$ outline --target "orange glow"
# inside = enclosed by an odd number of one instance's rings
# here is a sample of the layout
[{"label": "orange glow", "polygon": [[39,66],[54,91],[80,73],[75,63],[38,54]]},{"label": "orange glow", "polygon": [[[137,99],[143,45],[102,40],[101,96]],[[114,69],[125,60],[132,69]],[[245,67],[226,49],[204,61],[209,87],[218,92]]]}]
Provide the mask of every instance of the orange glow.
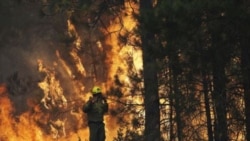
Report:
[{"label": "orange glow", "polygon": [[[131,8],[131,3],[125,3],[125,8],[122,14],[122,18],[118,17],[111,23],[107,30],[102,30],[107,36],[106,44],[112,47],[110,52],[107,53],[106,63],[109,67],[108,68],[108,79],[106,83],[107,89],[114,86],[115,76],[117,75],[122,83],[127,86],[121,88],[122,93],[125,95],[124,100],[127,104],[142,104],[144,99],[140,96],[132,96],[130,90],[133,86],[130,81],[129,76],[129,71],[133,71],[137,72],[142,69],[142,54],[141,50],[136,47],[132,45],[133,40],[138,40],[137,37],[129,35],[131,37],[128,37],[129,41],[125,44],[120,44],[119,35],[125,36],[125,34],[131,32],[137,26],[137,22],[132,18],[132,12],[137,11],[137,5],[133,5]],[[117,119],[109,119],[108,121],[109,126],[113,126],[111,131],[107,131],[116,136],[119,125],[113,123],[111,122]],[[131,70],[128,65],[129,61],[134,65],[135,70]],[[129,122],[131,122],[131,115],[124,115],[127,117],[123,117]],[[116,103],[112,103],[112,107],[120,107]],[[142,107],[138,107],[137,110],[140,111]]]},{"label": "orange glow", "polygon": [[0,85],[0,112],[1,110],[0,119],[1,119],[0,126],[0,131],[1,129],[0,136],[0,140],[3,141],[17,141],[15,140],[25,141],[34,140],[38,141],[42,141],[47,138],[45,137],[44,137],[42,132],[36,125],[33,120],[29,117],[29,113],[24,113],[18,117],[14,117],[13,113],[15,112],[15,109],[13,109],[13,106],[10,99],[9,99],[7,90],[5,85]]},{"label": "orange glow", "polygon": [[[78,130],[75,132],[71,131],[66,134],[65,136],[61,136],[61,131],[55,128],[48,128],[51,127],[53,126],[51,124],[45,128],[43,129],[37,125],[37,123],[44,124],[44,126],[50,122],[46,121],[50,118],[49,117],[46,113],[42,112],[38,105],[34,105],[34,103],[30,101],[28,101],[28,106],[33,106],[30,111],[25,112],[20,115],[16,117],[13,115],[15,111],[15,109],[14,109],[5,85],[1,84],[0,87],[0,113],[1,111],[0,117],[1,121],[0,122],[0,140],[3,141],[38,141],[51,140],[59,139],[59,137],[61,141],[77,140],[81,139],[82,140],[87,140],[88,138],[88,131],[86,128],[82,128]],[[59,119],[57,119],[55,124],[61,124]],[[58,132],[58,136],[56,136],[55,132]],[[65,124],[71,124],[66,121]],[[73,115],[73,112],[72,114],[69,115]]]},{"label": "orange glow", "polygon": [[72,52],[70,53],[73,59],[75,60],[76,66],[79,72],[84,76],[86,76],[86,72],[84,67],[83,66],[82,62],[80,58],[77,54],[76,50],[72,50]]},{"label": "orange glow", "polygon": [[74,26],[70,21],[69,19],[68,21],[68,33],[71,37],[75,37],[77,39],[74,42],[75,48],[72,49],[70,53],[70,54],[74,60],[76,65],[76,67],[80,73],[84,76],[86,76],[86,72],[82,62],[83,60],[82,61],[78,55],[78,50],[82,49],[81,48],[81,39],[78,34]]},{"label": "orange glow", "polygon": [[[48,109],[55,106],[63,107],[67,107],[67,100],[63,94],[63,89],[62,89],[58,80],[56,80],[55,76],[55,72],[53,71],[51,71],[45,67],[43,65],[41,60],[38,60],[39,66],[39,71],[40,71],[47,74],[46,75],[43,81],[39,83],[38,82],[38,86],[44,91],[44,96],[41,101],[41,103],[43,103],[45,108]],[[49,108],[48,101],[52,102]]]},{"label": "orange glow", "polygon": [[[57,60],[53,60],[53,66],[50,66],[41,59],[37,60],[38,70],[42,75],[41,81],[37,83],[37,85],[40,91],[36,93],[38,99],[27,98],[25,104],[28,108],[20,114],[15,113],[15,106],[12,102],[5,85],[0,85],[0,131],[0,141],[50,141],[54,140],[67,141],[81,140],[84,141],[89,139],[89,132],[87,126],[85,114],[81,110],[83,103],[92,95],[88,92],[89,86],[85,86],[81,79],[76,79],[74,68],[69,67],[73,64],[77,72],[84,78],[92,75],[85,69],[83,57],[79,55],[79,51],[82,50],[83,43],[74,25],[68,19],[67,23],[68,27],[68,35],[74,39],[75,39],[72,46],[70,46],[69,53],[72,61],[71,65],[61,55],[59,50],[54,51]],[[128,65],[126,61],[131,57],[135,66],[136,71],[142,69],[141,50],[136,48],[129,44],[123,45],[119,45],[118,36],[118,32],[115,33],[108,37],[104,44],[100,39],[96,41],[96,47],[101,51],[105,51],[107,57],[105,62],[108,67],[107,74],[108,78],[105,82],[101,81],[96,77],[92,78],[94,84],[99,85],[103,90],[105,92],[113,85],[114,75],[119,74],[119,79],[129,86],[123,89],[123,93],[127,95],[126,103],[142,104],[143,102],[142,97],[134,97],[130,96],[129,88],[131,85],[128,75]],[[117,134],[119,126],[116,121],[116,117],[109,115],[105,115],[106,133],[106,137],[107,141],[111,141]],[[123,13],[122,19],[124,24],[123,29],[120,33],[125,35],[125,31],[131,32],[136,25],[136,23],[132,18],[130,5],[126,4]],[[111,24],[108,28],[111,32],[121,27],[119,22]],[[111,109],[116,108],[117,104],[109,98],[108,100]],[[104,45],[110,45],[112,50],[104,50]],[[64,85],[70,84],[70,85],[66,92]],[[127,119],[129,120],[131,116],[127,115]],[[65,78],[67,82],[60,80]],[[59,76],[63,74],[63,78]]]},{"label": "orange glow", "polygon": [[[107,41],[106,39],[106,44],[112,46],[111,50],[107,55],[106,63],[110,66],[109,69],[109,77],[110,82],[108,82],[108,85],[111,86],[114,79],[113,77],[120,71],[119,75],[120,79],[126,83],[129,83],[128,78],[128,71],[127,73],[128,68],[127,63],[128,57],[132,57],[133,59],[134,64],[137,70],[142,69],[142,54],[141,50],[133,46],[129,43],[122,45],[119,44],[119,40],[118,38],[119,34],[122,35],[126,34],[126,32],[132,32],[132,30],[136,27],[137,23],[136,22],[132,17],[132,12],[138,11],[137,10],[138,6],[134,5],[131,8],[131,3],[125,3],[125,10],[124,10],[122,19],[121,20],[118,16],[116,20],[114,20],[108,28],[109,33],[105,30],[103,30],[108,36],[109,34]],[[130,38],[130,40],[137,39],[135,38],[137,37],[133,36],[128,38]]]},{"label": "orange glow", "polygon": [[58,50],[56,51],[56,55],[58,58],[63,67],[64,71],[65,69],[67,73],[71,78],[74,78],[74,75],[73,75],[71,70],[70,67],[67,66],[66,62],[62,59]]}]

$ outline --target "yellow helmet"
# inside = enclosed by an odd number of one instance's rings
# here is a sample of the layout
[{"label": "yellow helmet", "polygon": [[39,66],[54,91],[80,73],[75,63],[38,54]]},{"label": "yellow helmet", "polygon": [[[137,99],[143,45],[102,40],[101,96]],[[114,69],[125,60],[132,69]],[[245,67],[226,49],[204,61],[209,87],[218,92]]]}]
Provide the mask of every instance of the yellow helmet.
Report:
[{"label": "yellow helmet", "polygon": [[91,94],[95,94],[93,95],[101,93],[101,88],[97,86],[95,86],[93,87],[91,92],[93,93]]}]

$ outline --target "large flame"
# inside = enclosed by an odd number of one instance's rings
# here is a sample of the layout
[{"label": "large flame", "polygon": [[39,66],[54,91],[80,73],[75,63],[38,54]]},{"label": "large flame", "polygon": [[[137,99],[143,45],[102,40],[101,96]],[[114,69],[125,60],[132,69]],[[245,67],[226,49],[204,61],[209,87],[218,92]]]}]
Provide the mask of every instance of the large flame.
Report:
[{"label": "large flame", "polygon": [[[139,71],[142,70],[142,52],[133,42],[139,38],[129,33],[133,33],[134,28],[137,26],[137,22],[134,20],[133,16],[134,12],[138,12],[138,5],[134,5],[133,3],[127,2],[124,6],[124,10],[121,15],[123,15],[122,18],[118,17],[112,22],[108,28],[108,30],[103,31],[106,32],[107,36],[106,44],[112,46],[111,50],[107,55],[106,62],[109,66],[108,76],[107,87],[115,87],[115,79],[119,79],[119,81],[125,86],[120,89],[124,95],[123,101],[127,104],[142,105],[143,101],[143,96],[142,98],[141,92],[139,95],[135,94],[131,94],[131,88],[135,87],[133,83],[130,80],[129,75],[133,72],[139,74]],[[144,119],[144,111],[142,106],[136,107],[138,115],[135,115]],[[132,125],[134,115],[129,115],[125,115],[125,120]],[[127,42],[121,44],[118,36],[123,36],[127,38]],[[114,129],[116,133],[118,129],[118,125],[117,124]],[[118,103],[113,103],[113,106],[120,106],[116,104]],[[131,126],[129,127],[133,130],[136,130]],[[142,88],[142,82],[139,87]],[[143,130],[139,130],[139,132]]]},{"label": "large flame", "polygon": [[[71,58],[71,64],[63,58],[59,49],[55,51],[56,60],[51,61],[53,65],[49,65],[41,58],[37,60],[38,70],[42,77],[37,86],[42,91],[38,93],[43,95],[38,95],[39,99],[27,98],[24,104],[30,107],[21,113],[16,114],[15,107],[5,85],[0,85],[0,131],[0,141],[14,141],[18,140],[23,141],[30,141],[59,140],[63,141],[84,140],[88,140],[89,134],[87,126],[86,117],[81,108],[83,104],[91,95],[88,91],[90,88],[87,84],[82,82],[83,79],[75,78],[77,77],[75,73],[83,78],[88,78],[90,75],[93,80],[93,84],[100,85],[105,92],[114,85],[115,75],[119,73],[119,79],[124,82],[127,86],[132,86],[128,76],[129,75],[127,61],[132,58],[132,62],[136,67],[134,68],[138,70],[142,69],[141,51],[129,44],[120,45],[118,39],[118,34],[125,34],[125,32],[131,32],[136,25],[136,23],[132,17],[132,10],[131,5],[126,3],[124,9],[122,18],[117,16],[117,21],[121,18],[123,25],[119,22],[112,23],[107,29],[111,32],[121,28],[123,28],[121,32],[105,33],[110,35],[104,44],[97,38],[96,45],[100,51],[104,51],[103,46],[108,44],[112,48],[106,52],[106,60],[104,61],[108,67],[107,73],[108,71],[106,82],[99,81],[97,76],[93,76],[93,74],[89,74],[88,70],[84,66],[85,60],[79,55],[83,45],[82,41],[75,27],[69,20],[67,21],[68,29],[68,35],[75,39],[68,53]],[[117,134],[119,126],[116,122],[116,117],[109,115],[105,116],[106,131],[106,137],[108,141],[111,141]],[[127,101],[131,103],[142,104],[142,98],[128,97]],[[108,100],[110,107],[115,109],[116,103],[108,98]],[[129,87],[122,90],[125,94],[129,95]],[[71,67],[73,63],[74,68]]]},{"label": "large flame", "polygon": [[46,75],[46,76],[42,82],[38,83],[39,87],[44,91],[44,96],[41,101],[43,103],[45,108],[49,109],[50,108],[48,103],[50,102],[50,106],[55,107],[55,106],[64,107],[62,106],[67,107],[67,101],[64,95],[63,96],[63,91],[60,85],[60,82],[57,80],[55,76],[55,72],[51,71],[50,71],[44,67],[41,60],[38,60],[39,71],[47,74]]},{"label": "large flame", "polygon": [[4,85],[0,85],[0,113],[1,111],[0,118],[1,119],[0,126],[1,131],[0,134],[0,140],[3,141],[17,141],[15,140],[26,141],[30,140],[41,141],[47,139],[47,138],[39,127],[35,124],[34,120],[29,116],[31,116],[29,112],[24,113],[18,117],[14,117],[13,112],[16,110],[13,107],[11,100],[9,98],[6,86]]},{"label": "large flame", "polygon": [[68,22],[68,30],[69,35],[74,37],[77,39],[74,42],[75,48],[72,49],[70,53],[70,54],[74,60],[74,61],[76,65],[77,70],[84,76],[86,76],[86,72],[84,66],[83,68],[83,63],[79,56],[78,55],[78,50],[82,49],[81,48],[81,39],[78,34],[74,26],[70,21],[71,20],[66,21]]},{"label": "large flame", "polygon": [[[67,116],[68,118],[61,119],[59,118],[51,118],[48,113],[41,109],[41,107],[30,100],[26,101],[31,108],[30,110],[18,116],[14,116],[15,109],[13,109],[13,105],[10,99],[5,85],[1,84],[0,87],[0,113],[1,111],[0,118],[1,119],[0,126],[1,131],[0,134],[0,141],[14,141],[18,140],[23,141],[37,141],[52,140],[59,139],[63,141],[74,140],[80,140],[80,139],[84,140],[88,139],[88,131],[86,128],[76,127],[76,131],[72,130],[68,131],[67,126],[73,125],[74,120],[81,121],[82,116],[71,110]],[[45,127],[42,130],[41,127]],[[74,125],[75,126],[78,124]]]}]

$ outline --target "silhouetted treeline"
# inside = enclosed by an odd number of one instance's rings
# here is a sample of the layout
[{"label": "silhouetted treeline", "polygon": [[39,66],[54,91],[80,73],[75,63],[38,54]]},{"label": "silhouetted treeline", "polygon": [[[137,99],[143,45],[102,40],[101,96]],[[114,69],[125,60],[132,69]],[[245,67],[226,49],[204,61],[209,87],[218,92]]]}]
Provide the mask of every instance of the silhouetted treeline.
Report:
[{"label": "silhouetted treeline", "polygon": [[[242,140],[249,140],[249,88],[249,32],[250,14],[248,1],[236,1],[232,0],[224,1],[179,1],[162,0],[155,3],[149,3],[152,1],[141,1],[140,13],[139,20],[141,41],[141,45],[143,53],[144,72],[143,77],[145,89],[144,88],[145,122],[145,130],[144,134],[147,140],[159,140],[157,129],[157,124],[159,120],[161,124],[160,132],[163,140],[207,140],[211,141]],[[159,118],[156,108],[160,100],[159,108],[161,112],[161,116]],[[156,138],[150,139],[150,129]],[[158,84],[156,92],[155,90],[155,84]],[[146,123],[151,122],[154,126]],[[157,79],[153,77],[157,75]],[[154,113],[152,109],[155,109]]]}]

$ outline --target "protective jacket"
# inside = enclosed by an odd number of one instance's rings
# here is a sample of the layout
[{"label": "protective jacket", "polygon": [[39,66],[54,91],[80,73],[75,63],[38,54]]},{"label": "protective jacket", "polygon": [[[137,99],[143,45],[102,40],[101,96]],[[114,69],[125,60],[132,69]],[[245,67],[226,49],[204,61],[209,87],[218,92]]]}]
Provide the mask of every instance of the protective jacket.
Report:
[{"label": "protective jacket", "polygon": [[93,103],[90,99],[83,107],[83,110],[86,114],[87,112],[87,118],[89,122],[102,122],[103,120],[103,116],[108,110],[108,105],[105,99],[101,98],[99,98],[94,102]]}]

